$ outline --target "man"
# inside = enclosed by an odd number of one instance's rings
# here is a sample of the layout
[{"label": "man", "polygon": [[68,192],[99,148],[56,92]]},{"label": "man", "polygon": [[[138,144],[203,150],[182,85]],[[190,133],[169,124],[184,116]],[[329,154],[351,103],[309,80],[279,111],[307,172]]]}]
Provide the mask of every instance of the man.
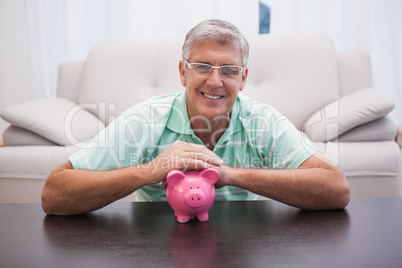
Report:
[{"label": "man", "polygon": [[[199,170],[213,166],[219,171],[216,200],[249,200],[261,195],[303,209],[330,209],[343,208],[349,203],[349,186],[341,171],[309,146],[302,142],[301,133],[285,118],[271,106],[256,102],[239,93],[244,88],[247,78],[248,43],[235,26],[227,22],[218,20],[206,20],[195,26],[186,36],[179,68],[181,82],[186,89],[183,93],[156,97],[130,108],[96,137],[97,141],[109,146],[81,150],[70,157],[69,161],[49,175],[42,193],[42,207],[47,214],[78,214],[93,211],[136,191],[139,200],[165,200],[166,174],[173,169]],[[128,147],[126,138],[132,146]]]}]

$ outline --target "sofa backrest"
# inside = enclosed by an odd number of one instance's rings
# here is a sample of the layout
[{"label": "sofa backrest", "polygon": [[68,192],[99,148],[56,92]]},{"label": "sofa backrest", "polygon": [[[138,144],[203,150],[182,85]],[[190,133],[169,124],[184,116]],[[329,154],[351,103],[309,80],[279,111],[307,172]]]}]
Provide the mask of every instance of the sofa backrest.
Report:
[{"label": "sofa backrest", "polygon": [[[274,106],[294,123],[300,130],[304,120],[311,114],[339,97],[337,59],[332,42],[328,37],[321,35],[291,34],[293,35],[260,35],[248,39],[250,44],[249,76],[243,93],[263,102]],[[116,116],[131,106],[153,96],[166,93],[178,92],[184,89],[180,82],[178,66],[181,55],[182,39],[164,40],[109,42],[98,45],[91,50],[85,62],[78,98],[78,104],[90,104],[99,108],[90,110],[98,116],[107,124]]]},{"label": "sofa backrest", "polygon": [[372,88],[373,86],[371,64],[370,55],[368,51],[349,51],[347,52],[343,52],[337,53],[337,58],[339,74],[339,87],[340,97],[344,96],[358,90],[366,88]]},{"label": "sofa backrest", "polygon": [[116,116],[120,114],[130,107],[153,96],[162,94],[182,91],[183,87],[180,82],[178,67],[181,53],[181,48],[183,41],[177,39],[158,41],[154,40],[146,41],[134,41],[112,42],[103,43],[98,45],[91,50],[85,62],[78,99],[78,103],[83,104],[96,104],[99,109],[91,109],[91,111],[99,116],[101,120],[107,124]]},{"label": "sofa backrest", "polygon": [[59,66],[58,72],[57,89],[57,97],[63,98],[71,101],[78,104],[78,99],[84,66],[84,62],[62,62]]},{"label": "sofa backrest", "polygon": [[250,51],[249,74],[247,84],[243,93],[260,101],[272,105],[288,118],[300,131],[304,121],[311,114],[325,105],[334,101],[339,98],[337,63],[336,54],[331,40],[327,37],[323,35],[309,34],[291,34],[287,35],[263,35],[257,36],[250,40]]}]

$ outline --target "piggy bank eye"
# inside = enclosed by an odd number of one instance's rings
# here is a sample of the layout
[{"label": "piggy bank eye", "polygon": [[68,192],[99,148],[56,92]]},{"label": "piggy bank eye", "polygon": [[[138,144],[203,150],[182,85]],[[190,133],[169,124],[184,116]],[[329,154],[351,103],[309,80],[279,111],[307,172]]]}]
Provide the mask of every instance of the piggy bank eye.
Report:
[{"label": "piggy bank eye", "polygon": [[191,185],[190,188],[191,189],[192,189]]},{"label": "piggy bank eye", "polygon": [[197,189],[199,189],[199,186],[197,186]]}]

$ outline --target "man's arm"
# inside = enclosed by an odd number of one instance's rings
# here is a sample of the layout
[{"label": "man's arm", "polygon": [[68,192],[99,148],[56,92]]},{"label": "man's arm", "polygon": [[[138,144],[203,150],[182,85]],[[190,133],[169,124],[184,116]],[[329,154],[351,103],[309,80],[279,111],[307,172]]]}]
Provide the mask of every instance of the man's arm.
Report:
[{"label": "man's arm", "polygon": [[148,184],[156,184],[166,179],[166,174],[172,169],[193,169],[198,170],[208,168],[211,164],[219,166],[222,160],[204,146],[186,143],[181,141],[175,143],[151,162],[140,165],[118,169],[102,171],[74,169],[69,161],[51,173],[47,179],[42,194],[42,206],[45,213],[50,214],[65,215],[80,214],[92,211],[103,207],[131,193]]},{"label": "man's arm", "polygon": [[105,206],[133,192],[146,184],[145,179],[147,170],[138,166],[112,170],[102,171],[86,170],[74,169],[69,160],[59,168],[53,171],[47,178],[42,194],[42,209],[48,214],[64,215],[81,214],[95,210]]},{"label": "man's arm", "polygon": [[333,165],[320,154],[316,153],[301,164],[299,168],[291,169],[251,169],[227,167],[219,167],[220,177],[216,187],[221,187],[226,185],[230,185],[242,188],[258,194],[298,208],[310,210],[321,209],[335,209],[347,207],[350,197],[349,185],[341,170]]}]

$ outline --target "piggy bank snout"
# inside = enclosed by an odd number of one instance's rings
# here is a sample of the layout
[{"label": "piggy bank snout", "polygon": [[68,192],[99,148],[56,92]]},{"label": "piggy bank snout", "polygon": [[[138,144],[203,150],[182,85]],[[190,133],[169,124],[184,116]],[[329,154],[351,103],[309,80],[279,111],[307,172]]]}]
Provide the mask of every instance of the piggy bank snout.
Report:
[{"label": "piggy bank snout", "polygon": [[199,207],[203,205],[205,201],[205,195],[202,191],[194,190],[196,191],[191,191],[186,194],[185,199],[186,204],[190,207],[195,208]]}]

